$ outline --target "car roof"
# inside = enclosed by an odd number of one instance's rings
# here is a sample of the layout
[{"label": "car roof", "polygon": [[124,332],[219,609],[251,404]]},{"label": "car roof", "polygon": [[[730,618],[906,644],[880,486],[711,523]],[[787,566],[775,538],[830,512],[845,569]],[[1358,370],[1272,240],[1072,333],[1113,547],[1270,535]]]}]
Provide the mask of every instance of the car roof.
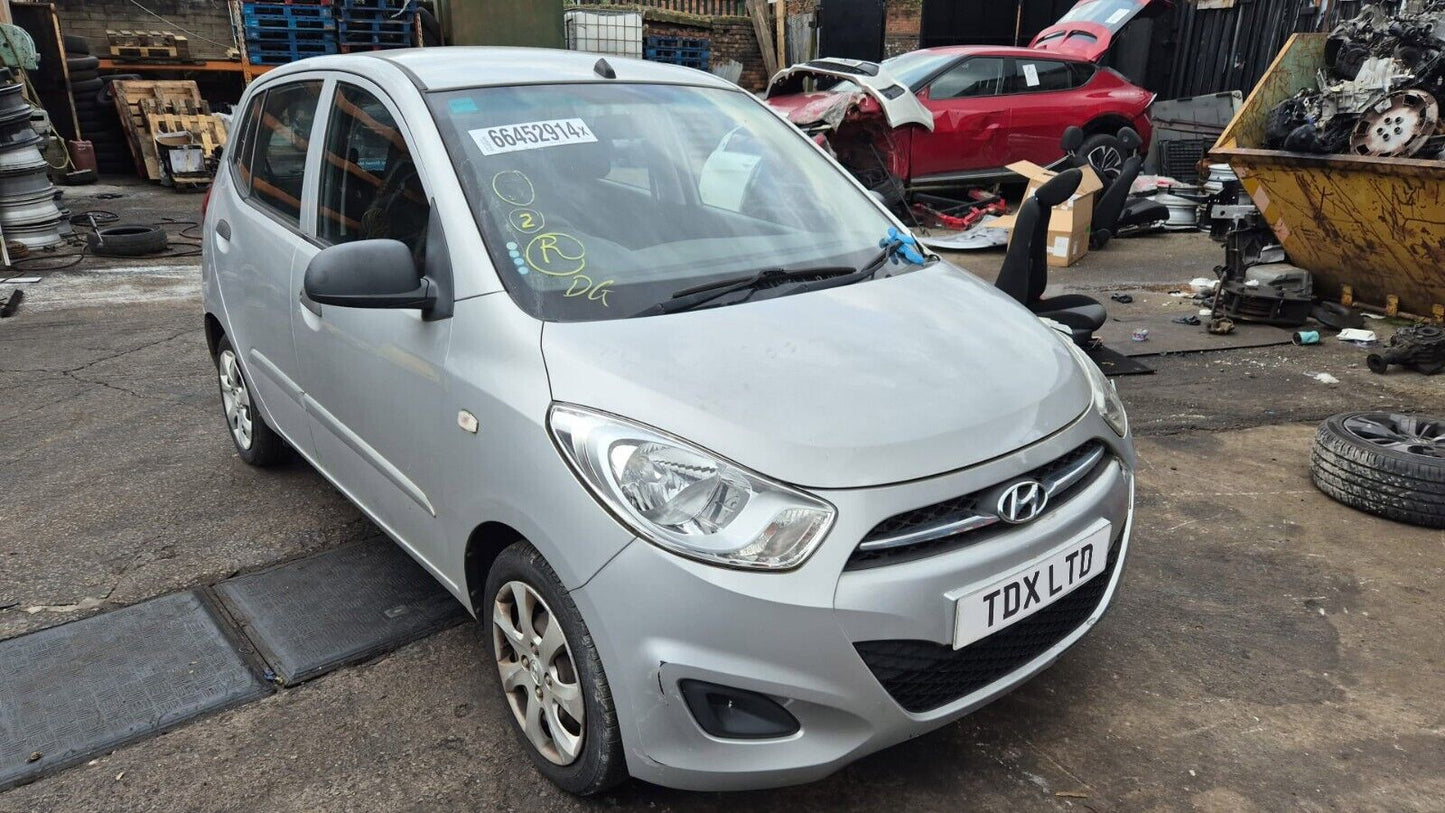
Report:
[{"label": "car roof", "polygon": [[1085,61],[1071,56],[1024,47],[977,45],[956,45],[954,46],[944,46],[922,49],[923,52],[943,56],[989,56],[1042,59],[1054,61],[1079,62]]},{"label": "car roof", "polygon": [[[477,46],[449,46],[401,49],[307,58],[267,73],[280,75],[309,70],[339,70],[366,74],[375,72],[378,60],[396,66],[424,91],[447,90],[477,87],[590,82],[611,82],[700,85],[739,90],[737,86],[709,73],[679,66],[611,55],[541,48]],[[595,71],[599,59],[605,59],[615,73],[615,78],[604,78]]]}]

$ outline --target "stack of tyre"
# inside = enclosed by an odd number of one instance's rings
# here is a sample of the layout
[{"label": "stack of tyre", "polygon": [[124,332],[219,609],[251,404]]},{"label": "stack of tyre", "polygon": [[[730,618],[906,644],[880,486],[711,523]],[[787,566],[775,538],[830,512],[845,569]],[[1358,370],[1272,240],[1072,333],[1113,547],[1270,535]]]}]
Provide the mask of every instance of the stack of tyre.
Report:
[{"label": "stack of tyre", "polygon": [[32,126],[31,117],[33,109],[24,96],[24,85],[16,80],[0,85],[0,225],[7,240],[19,242],[31,249],[53,246],[63,242],[59,232],[61,213],[55,202],[56,191],[49,178],[49,166],[42,152],[42,138]]},{"label": "stack of tyre", "polygon": [[138,75],[99,77],[99,58],[91,54],[87,38],[66,34],[64,41],[71,91],[82,138],[90,141],[93,147],[98,171],[103,174],[135,174],[135,164],[110,93],[109,83],[119,79],[136,79]]}]

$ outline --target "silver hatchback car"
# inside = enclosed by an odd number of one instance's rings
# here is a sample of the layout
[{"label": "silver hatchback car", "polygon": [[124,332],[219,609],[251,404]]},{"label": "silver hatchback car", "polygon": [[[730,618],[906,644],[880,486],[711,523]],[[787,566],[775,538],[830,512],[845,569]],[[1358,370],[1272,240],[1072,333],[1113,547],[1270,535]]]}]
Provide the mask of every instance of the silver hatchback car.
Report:
[{"label": "silver hatchback car", "polygon": [[1070,341],[993,288],[913,246],[903,226],[813,143],[752,96],[706,73],[649,63],[545,50],[440,48],[306,59],[267,73],[246,91],[204,215],[204,317],[230,433],[243,460],[264,467],[294,452],[312,464],[480,619],[490,676],[539,772],[573,793],[595,793],[629,776],[690,790],[759,788],[816,780],[862,756],[955,720],[1045,669],[1100,619],[1120,579],[1132,520],[1134,455],[1124,412],[1110,383]]}]

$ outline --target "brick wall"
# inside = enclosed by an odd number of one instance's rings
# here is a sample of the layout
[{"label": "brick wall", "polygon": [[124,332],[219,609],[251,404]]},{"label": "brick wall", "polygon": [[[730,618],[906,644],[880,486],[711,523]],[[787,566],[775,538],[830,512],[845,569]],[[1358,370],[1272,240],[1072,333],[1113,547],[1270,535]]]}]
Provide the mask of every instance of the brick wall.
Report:
[{"label": "brick wall", "polygon": [[922,0],[886,0],[884,49],[886,56],[893,56],[919,48],[922,11]]},{"label": "brick wall", "polygon": [[54,0],[63,33],[87,37],[93,54],[108,54],[107,30],[167,31],[188,37],[191,54],[199,58],[224,59],[227,48],[234,47],[226,0],[140,0],[142,4],[170,22],[164,22],[146,13],[128,0]]}]

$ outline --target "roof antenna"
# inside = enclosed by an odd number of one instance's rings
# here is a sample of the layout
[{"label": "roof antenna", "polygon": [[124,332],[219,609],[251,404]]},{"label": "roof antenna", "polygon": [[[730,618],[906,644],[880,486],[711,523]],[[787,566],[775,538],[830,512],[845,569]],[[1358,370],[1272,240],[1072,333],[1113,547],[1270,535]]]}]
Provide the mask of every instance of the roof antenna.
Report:
[{"label": "roof antenna", "polygon": [[608,79],[616,79],[616,73],[612,66],[602,57],[594,64],[594,72],[600,77]]}]

